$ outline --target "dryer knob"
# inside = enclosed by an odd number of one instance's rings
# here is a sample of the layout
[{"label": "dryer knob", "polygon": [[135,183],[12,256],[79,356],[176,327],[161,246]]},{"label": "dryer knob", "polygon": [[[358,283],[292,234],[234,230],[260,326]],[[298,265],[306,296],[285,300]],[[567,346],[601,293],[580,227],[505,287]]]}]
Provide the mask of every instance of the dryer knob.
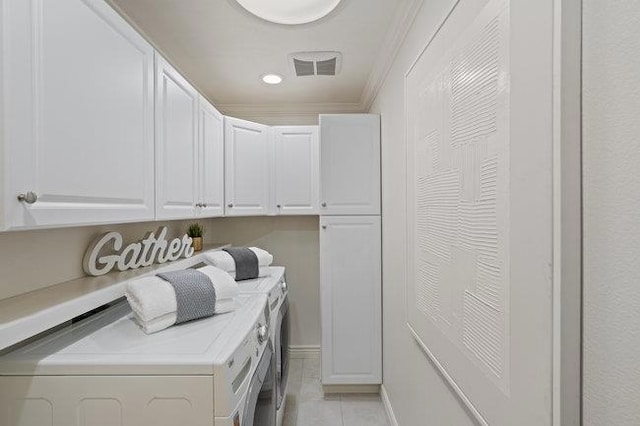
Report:
[{"label": "dryer knob", "polygon": [[260,325],[257,329],[257,334],[258,342],[261,344],[265,342],[268,336],[268,330],[267,326],[263,325]]}]

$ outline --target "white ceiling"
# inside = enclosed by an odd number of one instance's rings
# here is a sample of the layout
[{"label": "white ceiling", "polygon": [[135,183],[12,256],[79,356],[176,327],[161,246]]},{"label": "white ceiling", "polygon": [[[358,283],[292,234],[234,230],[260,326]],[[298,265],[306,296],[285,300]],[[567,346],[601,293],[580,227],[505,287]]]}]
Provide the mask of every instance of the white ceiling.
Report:
[{"label": "white ceiling", "polygon": [[[220,106],[241,105],[257,105],[344,104],[361,104],[378,83],[381,65],[385,63],[384,55],[389,55],[389,39],[398,37],[398,27],[406,24],[407,5],[412,0],[343,0],[337,8],[325,18],[310,24],[287,26],[270,23],[253,16],[232,0],[109,0],[147,35],[160,51],[176,66],[210,99]],[[343,63],[341,73],[334,77],[295,77],[288,61],[288,55],[294,51],[335,50],[343,53]],[[277,86],[268,86],[260,81],[260,76],[268,71],[284,75],[284,82]]]}]

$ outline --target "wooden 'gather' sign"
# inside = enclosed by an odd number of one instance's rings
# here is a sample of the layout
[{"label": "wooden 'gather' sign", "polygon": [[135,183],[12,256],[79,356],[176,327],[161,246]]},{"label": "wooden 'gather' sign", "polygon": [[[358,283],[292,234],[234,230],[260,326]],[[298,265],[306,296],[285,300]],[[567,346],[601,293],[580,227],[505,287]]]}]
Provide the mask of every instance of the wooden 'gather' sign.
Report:
[{"label": "wooden 'gather' sign", "polygon": [[[182,257],[188,258],[193,255],[192,239],[185,234],[182,238],[176,238],[170,241],[166,241],[167,227],[160,227],[155,233],[149,231],[141,241],[129,244],[122,250],[123,240],[121,233],[115,232],[108,232],[96,239],[90,246],[85,254],[83,261],[83,268],[86,273],[93,276],[105,275],[115,267],[120,271],[147,266],[157,263],[163,263],[176,260]],[[107,254],[101,253],[111,247],[111,252]]]}]

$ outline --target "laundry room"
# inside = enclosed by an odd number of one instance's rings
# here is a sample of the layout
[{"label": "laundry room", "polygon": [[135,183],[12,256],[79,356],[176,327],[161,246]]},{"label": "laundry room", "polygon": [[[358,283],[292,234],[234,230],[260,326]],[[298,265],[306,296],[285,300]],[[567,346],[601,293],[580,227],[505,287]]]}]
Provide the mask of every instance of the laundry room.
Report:
[{"label": "laundry room", "polygon": [[640,3],[633,0],[227,0],[0,0],[0,426],[472,426],[634,426],[640,424],[639,328],[638,187],[640,88]]}]

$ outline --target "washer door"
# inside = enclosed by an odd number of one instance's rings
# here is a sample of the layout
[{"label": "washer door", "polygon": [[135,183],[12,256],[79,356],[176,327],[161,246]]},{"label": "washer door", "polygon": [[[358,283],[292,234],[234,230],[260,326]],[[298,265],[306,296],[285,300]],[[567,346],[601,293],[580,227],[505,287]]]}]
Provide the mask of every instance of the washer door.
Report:
[{"label": "washer door", "polygon": [[276,422],[276,391],[275,364],[273,347],[270,340],[269,340],[249,386],[246,399],[242,426],[275,426]]},{"label": "washer door", "polygon": [[277,317],[277,323],[275,328],[276,336],[276,377],[278,390],[277,401],[277,409],[280,409],[282,402],[286,396],[285,393],[286,384],[288,379],[289,365],[289,356],[288,352],[290,327],[289,312],[289,304],[288,297],[286,294],[280,308]]}]

